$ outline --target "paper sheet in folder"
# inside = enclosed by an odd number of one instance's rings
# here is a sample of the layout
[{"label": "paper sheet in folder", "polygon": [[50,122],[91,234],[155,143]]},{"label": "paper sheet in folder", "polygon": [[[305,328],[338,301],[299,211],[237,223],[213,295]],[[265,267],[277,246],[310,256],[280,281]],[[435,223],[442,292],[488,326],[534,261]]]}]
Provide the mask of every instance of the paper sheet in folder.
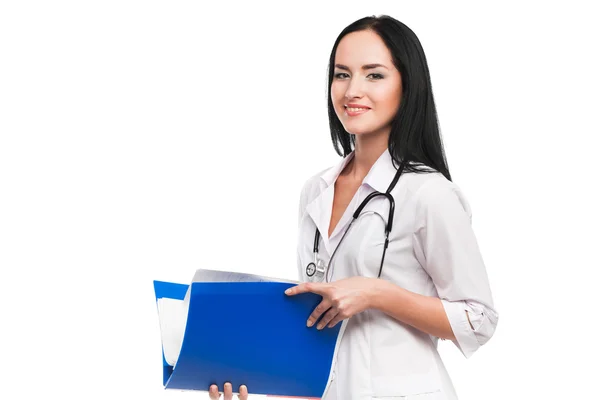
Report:
[{"label": "paper sheet in folder", "polygon": [[156,281],[154,285],[158,309],[163,351],[163,383],[166,389],[207,391],[210,385],[216,383],[221,389],[224,382],[231,382],[235,391],[242,384],[246,385],[252,394],[304,397],[321,397],[328,382],[337,345],[345,327],[345,323],[321,330],[305,327],[308,317],[321,300],[321,296],[310,293],[289,297],[284,294],[285,289],[294,286],[297,282],[274,279],[255,275],[209,270],[197,270],[190,285]]}]

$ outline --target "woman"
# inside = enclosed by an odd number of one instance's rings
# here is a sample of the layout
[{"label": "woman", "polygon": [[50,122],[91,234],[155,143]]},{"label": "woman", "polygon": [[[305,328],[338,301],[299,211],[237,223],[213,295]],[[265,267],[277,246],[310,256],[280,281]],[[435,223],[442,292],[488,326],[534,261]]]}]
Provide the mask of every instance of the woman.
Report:
[{"label": "woman", "polygon": [[[306,324],[322,330],[347,320],[334,358],[331,377],[323,396],[325,400],[370,399],[457,399],[456,393],[437,350],[438,338],[449,340],[468,358],[493,335],[498,321],[485,268],[471,224],[470,208],[459,187],[451,181],[440,136],[426,58],[416,35],[402,23],[388,16],[363,18],[348,26],[338,37],[331,53],[329,69],[329,119],[334,148],[343,158],[337,165],[310,178],[303,187],[300,204],[298,262],[302,283],[285,292],[291,296],[311,291],[323,297]],[[225,387],[225,399],[231,399],[231,385]],[[247,388],[241,387],[240,399],[247,399]],[[217,387],[212,386],[211,398],[218,398]],[[383,193],[362,204],[374,192]]]}]

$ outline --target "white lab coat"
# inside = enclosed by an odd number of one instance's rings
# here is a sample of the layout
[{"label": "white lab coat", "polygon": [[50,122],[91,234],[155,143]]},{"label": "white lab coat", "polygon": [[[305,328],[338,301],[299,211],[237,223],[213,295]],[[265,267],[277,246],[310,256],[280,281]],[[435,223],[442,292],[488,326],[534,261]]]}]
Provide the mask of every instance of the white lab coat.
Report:
[{"label": "white lab coat", "polygon": [[[471,224],[471,213],[468,203],[456,184],[447,180],[441,173],[408,173],[404,171],[392,192],[395,202],[393,225],[381,277],[415,293],[440,298],[457,340],[453,343],[468,358],[493,335],[499,315],[494,308],[486,271]],[[348,319],[335,353],[330,380],[322,400],[402,399],[437,400],[453,400],[457,397],[451,381],[437,350],[437,338],[396,320],[375,309],[369,309]],[[327,263],[352,218],[352,214],[367,195],[375,190],[385,192],[396,173],[390,154],[386,149],[368,173],[331,236],[327,237],[334,195],[334,182],[354,153],[346,157],[337,165],[310,178],[302,189],[299,214],[298,267],[301,281],[311,281],[305,271],[307,264],[313,260],[313,245],[316,226],[321,233],[319,257]],[[331,266],[330,276],[332,281],[354,276],[377,277],[384,243],[384,227],[388,217],[388,201],[381,196],[369,202],[342,242]]]}]

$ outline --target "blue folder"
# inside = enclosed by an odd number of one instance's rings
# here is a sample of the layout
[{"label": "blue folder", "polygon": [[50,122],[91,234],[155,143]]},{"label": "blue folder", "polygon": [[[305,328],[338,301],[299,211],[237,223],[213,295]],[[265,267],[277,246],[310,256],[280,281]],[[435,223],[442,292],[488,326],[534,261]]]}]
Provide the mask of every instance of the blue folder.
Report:
[{"label": "blue folder", "polygon": [[[163,355],[163,384],[166,389],[193,390],[207,391],[211,384],[217,384],[221,390],[225,382],[231,382],[235,393],[242,384],[247,386],[250,393],[267,395],[309,397],[321,397],[328,382],[337,339],[342,324],[320,330],[306,327],[306,320],[322,299],[319,295],[307,293],[289,297],[284,294],[285,290],[295,284],[276,282],[192,282],[186,328],[180,354],[174,368],[168,365]],[[189,287],[182,284],[154,281],[156,299],[167,298],[183,300]]]}]

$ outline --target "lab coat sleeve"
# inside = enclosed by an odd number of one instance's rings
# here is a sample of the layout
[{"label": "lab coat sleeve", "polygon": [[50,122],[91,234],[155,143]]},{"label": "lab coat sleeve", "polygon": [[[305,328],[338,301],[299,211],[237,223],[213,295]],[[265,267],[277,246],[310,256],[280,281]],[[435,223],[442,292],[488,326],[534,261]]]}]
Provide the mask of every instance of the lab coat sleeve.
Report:
[{"label": "lab coat sleeve", "polygon": [[486,270],[471,223],[471,209],[466,199],[456,184],[440,176],[427,182],[418,190],[413,241],[416,252],[420,253],[423,266],[431,278],[440,298],[456,339],[452,342],[457,346],[467,359],[492,337],[498,322],[498,314],[494,307],[490,287]]}]

